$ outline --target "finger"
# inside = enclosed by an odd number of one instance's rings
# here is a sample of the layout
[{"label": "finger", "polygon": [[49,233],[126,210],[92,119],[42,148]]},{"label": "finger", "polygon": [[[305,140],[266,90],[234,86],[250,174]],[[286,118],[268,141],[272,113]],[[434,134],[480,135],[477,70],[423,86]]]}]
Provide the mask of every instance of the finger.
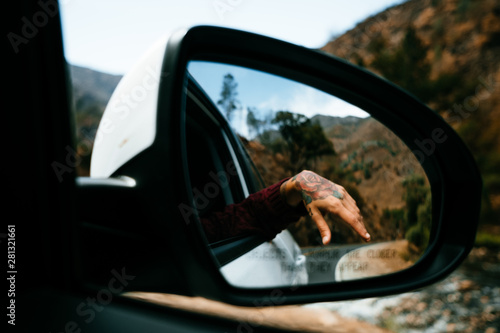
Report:
[{"label": "finger", "polygon": [[363,239],[367,242],[369,242],[371,240],[371,236],[366,229],[366,228],[363,221],[363,217],[361,215],[358,223],[362,226],[363,231],[359,233]]},{"label": "finger", "polygon": [[343,205],[346,209],[348,209],[351,213],[355,215],[359,215],[360,214],[360,210],[353,199],[349,195],[342,187],[343,193],[340,194],[344,195],[344,199],[339,199],[333,196],[326,199],[327,201],[327,205],[326,207],[329,212],[332,210],[336,212],[336,211],[341,208],[336,208]]},{"label": "finger", "polygon": [[356,203],[356,202],[352,197],[347,191],[344,187],[337,185],[340,189],[344,197],[344,201],[348,203],[350,206],[354,208],[354,211],[359,212],[359,209]]},{"label": "finger", "polygon": [[336,188],[337,190],[333,192],[338,192],[340,196],[340,197],[334,194],[334,197],[340,200],[341,200],[342,204],[346,206],[351,212],[356,213],[360,213],[360,211],[355,201],[345,189],[344,187],[337,184],[332,183]]},{"label": "finger", "polygon": [[323,244],[326,245],[330,242],[331,238],[331,232],[329,227],[320,211],[316,208],[309,205],[309,209],[310,215],[312,219],[315,223],[320,233],[322,240]]},{"label": "finger", "polygon": [[360,210],[358,206],[357,206],[355,202],[351,197],[351,200],[347,200],[347,197],[345,201],[344,199],[342,202],[343,204],[351,213],[359,215],[360,214]]},{"label": "finger", "polygon": [[367,231],[362,220],[362,216],[358,214],[354,214],[345,207],[339,204],[338,209],[331,208],[330,212],[337,215],[342,219],[356,231],[365,241],[369,241],[371,237]]}]

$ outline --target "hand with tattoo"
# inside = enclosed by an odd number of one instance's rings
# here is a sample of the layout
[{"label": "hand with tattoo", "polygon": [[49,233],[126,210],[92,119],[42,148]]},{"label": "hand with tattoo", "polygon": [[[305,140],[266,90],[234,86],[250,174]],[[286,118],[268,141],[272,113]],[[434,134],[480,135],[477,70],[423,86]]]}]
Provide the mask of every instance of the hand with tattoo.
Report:
[{"label": "hand with tattoo", "polygon": [[301,172],[285,182],[281,186],[281,192],[288,204],[294,207],[303,202],[309,214],[317,226],[322,238],[323,244],[328,244],[331,239],[331,232],[324,218],[324,214],[330,213],[338,216],[348,224],[366,241],[370,241],[370,236],[364,225],[362,217],[355,201],[343,187],[332,182],[320,176],[313,172],[305,170]]}]

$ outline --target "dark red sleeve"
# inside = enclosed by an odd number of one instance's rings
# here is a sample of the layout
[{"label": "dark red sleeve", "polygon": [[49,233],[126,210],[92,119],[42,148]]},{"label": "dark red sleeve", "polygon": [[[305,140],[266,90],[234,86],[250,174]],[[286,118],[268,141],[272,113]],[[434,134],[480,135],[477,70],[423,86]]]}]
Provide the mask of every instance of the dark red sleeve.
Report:
[{"label": "dark red sleeve", "polygon": [[302,204],[295,208],[290,207],[282,198],[280,191],[281,184],[289,178],[286,178],[264,189],[252,194],[240,203],[228,205],[223,211],[218,212],[214,212],[200,219],[204,228],[209,242],[213,242],[235,236],[247,234],[260,234],[270,240],[283,230],[290,224],[295,222],[302,216],[307,213]]}]

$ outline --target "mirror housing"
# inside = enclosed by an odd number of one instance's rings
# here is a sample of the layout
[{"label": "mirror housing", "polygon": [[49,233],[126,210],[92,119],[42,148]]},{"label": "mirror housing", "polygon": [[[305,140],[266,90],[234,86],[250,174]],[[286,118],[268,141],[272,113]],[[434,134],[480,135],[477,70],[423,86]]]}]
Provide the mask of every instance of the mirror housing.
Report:
[{"label": "mirror housing", "polygon": [[[406,91],[364,69],[355,66],[343,60],[323,53],[255,34],[223,28],[201,26],[178,32],[159,44],[151,56],[152,62],[145,61],[131,77],[126,89],[134,89],[144,78],[151,63],[161,67],[148,96],[147,117],[125,117],[111,132],[117,138],[109,149],[94,152],[91,163],[96,166],[109,159],[110,153],[134,142],[125,132],[146,136],[132,153],[121,157],[115,165],[107,166],[103,172],[94,171],[95,175],[102,177],[126,176],[135,179],[138,189],[149,203],[152,227],[157,229],[165,243],[164,254],[183,253],[183,257],[176,261],[179,272],[185,279],[190,294],[244,306],[291,304],[340,300],[387,295],[414,290],[436,282],[451,273],[465,258],[473,246],[480,208],[481,180],[476,164],[467,148],[452,128],[436,113]],[[365,110],[399,136],[412,151],[424,169],[431,185],[433,214],[433,226],[427,250],[415,265],[405,270],[378,277],[327,284],[254,289],[237,288],[227,283],[219,271],[199,223],[194,220],[186,221],[178,210],[179,204],[193,201],[185,152],[184,114],[187,63],[192,60],[206,60],[243,66],[282,76],[311,86],[337,96]],[[122,96],[121,83],[112,99],[103,119],[119,119],[116,100]],[[101,123],[99,130],[104,133],[106,124]]]}]

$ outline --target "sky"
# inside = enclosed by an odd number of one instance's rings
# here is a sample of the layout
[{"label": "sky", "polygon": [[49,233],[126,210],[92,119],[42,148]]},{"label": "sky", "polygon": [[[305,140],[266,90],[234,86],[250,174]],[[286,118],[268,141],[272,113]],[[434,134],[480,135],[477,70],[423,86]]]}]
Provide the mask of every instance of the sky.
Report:
[{"label": "sky", "polygon": [[60,0],[62,25],[66,59],[69,63],[107,73],[123,75],[127,72],[150,46],[163,36],[178,29],[198,25],[213,25],[233,28],[253,32],[272,37],[310,48],[319,48],[326,44],[334,35],[340,35],[368,17],[396,4],[404,2],[404,0],[271,0],[137,0]]},{"label": "sky", "polygon": [[[76,65],[111,74],[125,75],[151,46],[166,35],[177,30],[197,25],[213,25],[248,31],[279,39],[310,48],[320,48],[333,38],[353,28],[365,19],[405,0],[210,0],[135,0],[60,0],[65,57],[70,64]],[[270,110],[286,110],[303,114],[309,117],[319,114],[344,117],[349,116],[367,117],[368,114],[352,105],[308,87],[268,78],[260,80],[256,77],[244,81],[241,70],[236,78],[239,85],[238,90],[243,112],[238,112],[240,119],[233,119],[231,125],[246,124],[246,107],[253,107],[259,110],[261,119]],[[214,75],[218,79],[205,81],[204,87],[215,102],[220,94],[223,72]],[[263,94],[272,91],[273,95]]]},{"label": "sky", "polygon": [[237,129],[238,133],[250,138],[251,132],[247,125],[247,115],[249,107],[258,119],[263,120],[273,115],[277,111],[287,111],[304,115],[310,117],[319,114],[339,117],[352,116],[366,118],[369,114],[355,106],[336,97],[304,84],[278,76],[247,68],[232,65],[201,61],[191,61],[187,69],[193,77],[216,104],[220,97],[222,78],[229,73],[233,76],[237,85],[237,93],[236,97],[238,108],[233,114],[230,122],[234,129]]}]

